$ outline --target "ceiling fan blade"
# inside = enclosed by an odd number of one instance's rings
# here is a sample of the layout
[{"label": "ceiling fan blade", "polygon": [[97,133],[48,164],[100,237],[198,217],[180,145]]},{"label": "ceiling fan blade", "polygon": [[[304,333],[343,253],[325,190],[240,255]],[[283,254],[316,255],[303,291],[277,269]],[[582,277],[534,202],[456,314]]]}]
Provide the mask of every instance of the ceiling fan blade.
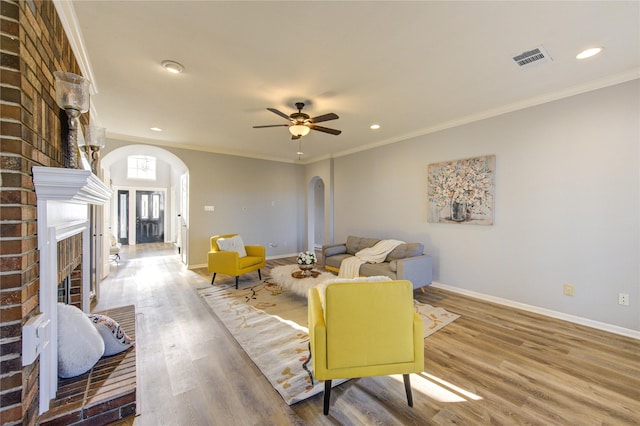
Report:
[{"label": "ceiling fan blade", "polygon": [[313,130],[315,130],[327,133],[334,135],[340,135],[342,132],[339,130],[328,128],[312,124],[308,126]]},{"label": "ceiling fan blade", "polygon": [[291,119],[289,116],[278,110],[273,108],[268,108],[266,109],[276,114],[289,121],[291,121]]},{"label": "ceiling fan blade", "polygon": [[314,123],[338,119],[340,117],[334,113],[329,113],[327,114],[321,115],[313,118],[310,120]]},{"label": "ceiling fan blade", "polygon": [[276,125],[265,125],[253,126],[253,128],[260,128],[277,127],[288,127],[291,125],[287,124],[278,124]]}]

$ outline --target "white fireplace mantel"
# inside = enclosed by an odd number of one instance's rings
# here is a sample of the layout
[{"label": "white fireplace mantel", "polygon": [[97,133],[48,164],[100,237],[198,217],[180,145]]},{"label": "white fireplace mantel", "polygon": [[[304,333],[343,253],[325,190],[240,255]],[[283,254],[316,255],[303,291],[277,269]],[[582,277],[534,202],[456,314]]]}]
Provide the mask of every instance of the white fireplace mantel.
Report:
[{"label": "white fireplace mantel", "polygon": [[38,247],[40,254],[40,311],[47,330],[40,330],[44,340],[39,342],[40,358],[40,414],[48,410],[50,400],[55,398],[57,389],[57,278],[57,242],[82,232],[83,245],[82,282],[83,293],[82,310],[88,313],[90,308],[89,295],[89,262],[85,260],[90,258],[89,211],[88,204],[103,205],[111,198],[112,190],[90,171],[86,170],[33,166],[33,180],[37,198],[37,223]]},{"label": "white fireplace mantel", "polygon": [[33,169],[33,180],[37,195],[39,200],[57,200],[85,204],[97,204],[102,205],[111,198],[112,190],[90,171],[85,170],[34,166]]}]

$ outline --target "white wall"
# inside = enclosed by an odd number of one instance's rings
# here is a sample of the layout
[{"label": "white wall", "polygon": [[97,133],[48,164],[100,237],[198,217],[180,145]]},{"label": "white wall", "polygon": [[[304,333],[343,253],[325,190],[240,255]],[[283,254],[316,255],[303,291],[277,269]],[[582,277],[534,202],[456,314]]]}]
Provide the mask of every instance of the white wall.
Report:
[{"label": "white wall", "polygon": [[[452,286],[640,331],[640,211],[639,207],[640,189],[640,79],[630,82],[371,150],[335,159],[335,241],[343,241],[349,235],[395,238],[422,242],[434,259],[434,281]],[[487,226],[427,223],[427,164],[489,154],[496,154],[495,225]],[[617,293],[630,294],[630,306],[617,305]],[[575,297],[563,296],[564,283],[575,285]]]},{"label": "white wall", "polygon": [[[210,236],[228,233],[240,233],[245,243],[265,245],[268,257],[299,252],[303,248],[304,186],[302,166],[247,158],[190,151],[184,151],[180,156],[190,168],[190,243],[192,259],[189,263],[195,265],[206,262]],[[204,212],[204,205],[212,205],[216,208],[214,213]]]}]

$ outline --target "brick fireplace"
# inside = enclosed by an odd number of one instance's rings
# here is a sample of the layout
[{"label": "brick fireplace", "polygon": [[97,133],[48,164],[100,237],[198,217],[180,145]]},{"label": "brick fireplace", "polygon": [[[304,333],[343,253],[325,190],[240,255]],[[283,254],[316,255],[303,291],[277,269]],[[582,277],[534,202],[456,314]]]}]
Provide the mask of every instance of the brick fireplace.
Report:
[{"label": "brick fireplace", "polygon": [[[102,205],[111,198],[111,189],[89,171],[63,168],[35,167],[33,169],[33,180],[37,198],[38,247],[40,254],[40,314],[30,320],[38,330],[36,341],[23,340],[23,354],[34,354],[39,357],[39,387],[40,391],[39,410],[41,414],[48,410],[50,400],[55,398],[58,384],[57,367],[57,314],[58,288],[61,281],[69,277],[69,301],[88,313],[90,308],[89,268],[90,248],[89,204]],[[23,365],[29,365],[29,358],[23,355]]]}]

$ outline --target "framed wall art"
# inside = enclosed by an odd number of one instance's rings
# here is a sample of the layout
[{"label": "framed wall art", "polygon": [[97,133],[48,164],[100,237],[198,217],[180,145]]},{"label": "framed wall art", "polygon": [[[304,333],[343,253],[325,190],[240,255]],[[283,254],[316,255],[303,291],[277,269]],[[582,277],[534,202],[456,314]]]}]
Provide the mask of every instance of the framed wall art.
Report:
[{"label": "framed wall art", "polygon": [[428,165],[428,222],[438,223],[489,225],[494,225],[495,163],[495,155],[478,157]]}]

